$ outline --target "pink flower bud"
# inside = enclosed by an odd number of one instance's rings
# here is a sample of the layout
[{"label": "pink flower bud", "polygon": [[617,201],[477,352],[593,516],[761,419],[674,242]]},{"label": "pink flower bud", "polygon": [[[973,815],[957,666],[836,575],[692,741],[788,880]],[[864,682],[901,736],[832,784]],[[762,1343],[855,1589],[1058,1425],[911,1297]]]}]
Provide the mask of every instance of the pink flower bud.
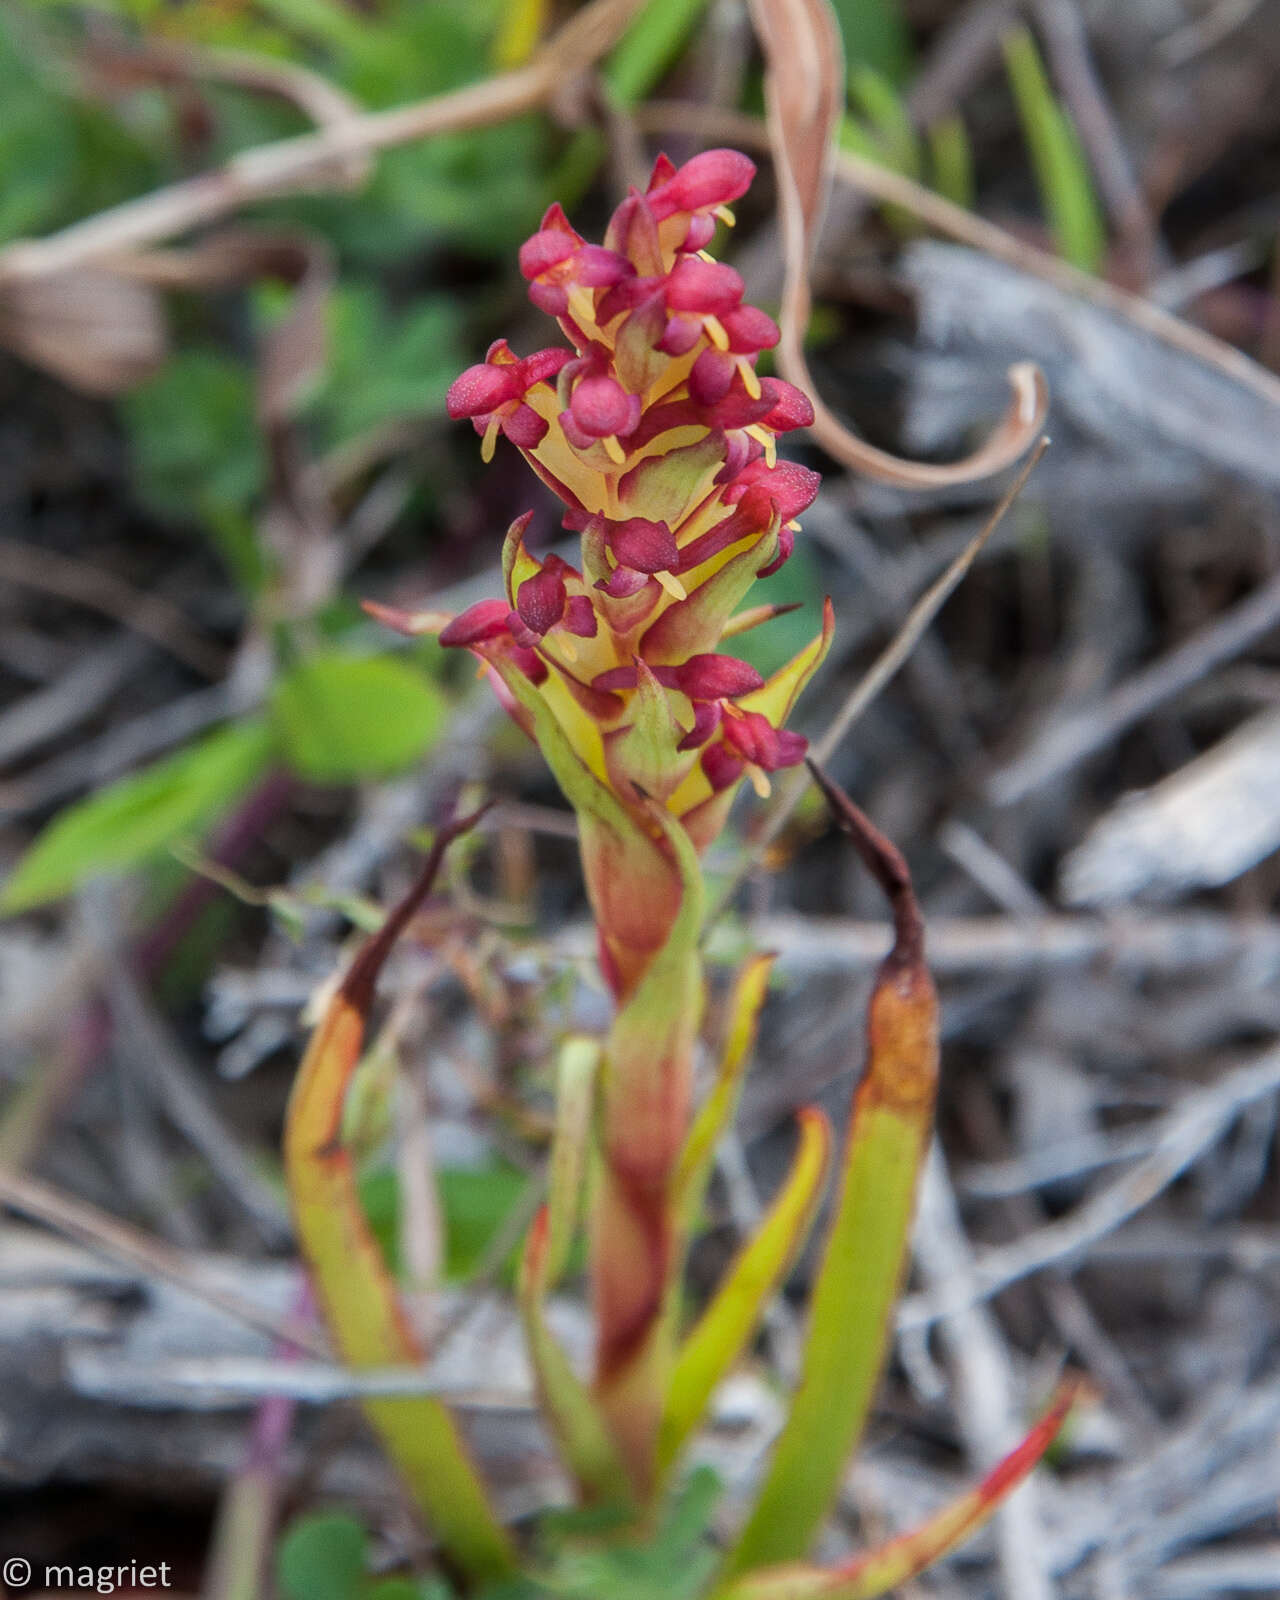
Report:
[{"label": "pink flower bud", "polygon": [[573,419],[582,433],[594,438],[628,433],[638,419],[638,404],[633,408],[632,399],[615,379],[604,375],[584,377],[574,389],[569,406]]},{"label": "pink flower bud", "polygon": [[508,633],[507,615],[508,609],[506,602],[498,599],[488,599],[478,602],[454,618],[439,634],[439,643],[447,647],[465,647],[487,642]]},{"label": "pink flower bud", "polygon": [[547,434],[548,425],[544,419],[528,405],[522,402],[502,421],[502,431],[509,440],[522,450],[533,450]]},{"label": "pink flower bud", "polygon": [[727,655],[708,653],[695,655],[676,668],[676,686],[691,699],[702,700],[728,699],[761,688],[764,681],[758,671],[747,663]]},{"label": "pink flower bud", "polygon": [[618,565],[607,579],[599,579],[595,585],[597,589],[615,599],[625,599],[637,594],[651,582],[650,577],[644,572],[628,565]]},{"label": "pink flower bud", "polygon": [[724,314],[720,319],[728,337],[731,351],[738,354],[753,353],[776,346],[780,339],[780,331],[774,320],[759,308],[746,304],[741,304]]},{"label": "pink flower bud", "polygon": [[469,367],[451,384],[446,397],[446,407],[449,417],[456,419],[488,415],[507,402],[521,399],[524,389],[516,366],[498,366],[485,363]]},{"label": "pink flower bud", "polygon": [[689,374],[688,385],[690,396],[696,403],[707,406],[714,406],[727,395],[737,369],[731,356],[715,348],[707,348],[698,356]]},{"label": "pink flower bud", "polygon": [[702,755],[700,764],[714,792],[718,792],[732,785],[741,776],[744,764],[741,758],[726,748],[722,742],[708,744]]},{"label": "pink flower bud", "polygon": [[769,468],[761,459],[748,465],[725,492],[727,502],[744,504],[750,491],[760,491],[766,496],[784,522],[794,519],[813,502],[821,485],[821,478],[818,473],[793,461],[781,461]]},{"label": "pink flower bud", "polygon": [[534,234],[520,246],[518,258],[520,270],[526,279],[534,280],[576,255],[580,247],[574,237],[560,230],[544,229]]},{"label": "pink flower bud", "polygon": [[673,316],[668,320],[664,333],[656,346],[666,354],[677,357],[686,353],[694,347],[703,336],[703,328],[700,320],[682,316]]},{"label": "pink flower bud", "polygon": [[540,636],[544,635],[562,619],[567,599],[564,578],[558,570],[548,565],[522,582],[516,597],[516,609],[521,619],[531,631]]},{"label": "pink flower bud", "polygon": [[585,245],[575,254],[570,273],[571,281],[588,288],[611,287],[635,275],[635,268],[629,260],[614,251],[598,245]]},{"label": "pink flower bud", "polygon": [[568,599],[563,625],[571,633],[579,637],[594,638],[598,631],[598,618],[589,598],[584,595],[575,595]]},{"label": "pink flower bud", "polygon": [[802,391],[784,380],[766,378],[761,380],[761,387],[764,397],[770,401],[770,408],[762,419],[763,425],[775,432],[786,432],[797,428],[810,426],[814,420],[813,404]]},{"label": "pink flower bud", "polygon": [[615,524],[609,535],[609,546],[618,564],[646,574],[673,570],[680,560],[680,553],[673,533],[666,523],[637,517]]},{"label": "pink flower bud", "polygon": [[744,292],[743,280],[733,268],[722,263],[705,261],[700,258],[685,256],[678,261],[668,277],[666,296],[668,309],[718,316],[728,313],[740,303]]},{"label": "pink flower bud", "polygon": [[660,220],[679,211],[694,212],[730,203],[746,192],[755,174],[755,165],[742,153],[728,149],[714,149],[699,154],[684,164],[655,188],[651,188],[647,198],[655,216]]},{"label": "pink flower bud", "polygon": [[696,252],[705,248],[714,236],[716,223],[712,216],[704,214],[696,214],[690,217],[688,229],[684,240],[679,248],[686,252]]},{"label": "pink flower bud", "polygon": [[741,758],[769,771],[800,763],[808,747],[808,742],[804,737],[789,730],[776,730],[762,713],[747,712],[726,718],[724,724],[724,740]]}]

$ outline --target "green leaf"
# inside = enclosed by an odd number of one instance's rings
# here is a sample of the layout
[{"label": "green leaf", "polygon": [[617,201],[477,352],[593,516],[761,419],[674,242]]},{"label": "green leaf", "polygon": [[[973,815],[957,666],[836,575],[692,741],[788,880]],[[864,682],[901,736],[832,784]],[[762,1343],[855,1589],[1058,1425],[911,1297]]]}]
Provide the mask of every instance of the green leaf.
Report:
[{"label": "green leaf", "polygon": [[1003,42],[1007,69],[1024,134],[1059,252],[1070,262],[1088,273],[1097,271],[1106,247],[1105,229],[1088,168],[1073,124],[1055,99],[1032,35],[1025,27],[1007,34]]},{"label": "green leaf", "polygon": [[933,189],[955,204],[968,209],[973,209],[975,191],[972,153],[964,123],[959,114],[952,114],[933,123],[927,131]]},{"label": "green leaf", "polygon": [[868,121],[874,138],[880,145],[883,163],[914,179],[919,176],[921,165],[920,141],[906,104],[892,82],[871,66],[855,62],[849,72],[850,97]]},{"label": "green leaf", "polygon": [[914,61],[910,36],[899,0],[830,0],[843,36],[846,58],[851,62],[861,62],[873,68],[892,83],[901,85],[909,76]]},{"label": "green leaf", "polygon": [[682,1236],[689,1237],[698,1221],[712,1169],[716,1146],[735,1115],[748,1058],[753,1048],[775,958],[772,953],[762,953],[749,958],[738,975],[727,1009],[728,1023],[713,1088],[696,1115],[680,1157],[674,1186]]},{"label": "green leaf", "polygon": [[810,764],[842,828],[849,832],[890,900],[895,920],[895,944],[879,970],[868,1009],[866,1068],[855,1094],[836,1199],[811,1297],[802,1375],[761,1492],[727,1567],[733,1577],[804,1556],[835,1499],[847,1461],[864,1426],[883,1365],[891,1330],[893,1308],[906,1266],[917,1178],[930,1136],[938,1067],[937,1000],[923,957],[923,928],[904,859],[843,794]]},{"label": "green leaf", "polygon": [[256,421],[252,374],[246,365],[210,349],[195,349],[175,354],[155,377],[123,398],[122,405],[142,492],[160,511],[186,519],[209,508],[245,510],[261,490],[265,473],[265,454]]},{"label": "green leaf", "polygon": [[303,778],[319,783],[339,783],[360,778],[383,776],[402,770],[421,757],[439,737],[447,721],[448,706],[445,698],[426,674],[406,663],[390,657],[360,658],[326,652],[300,663],[277,685],[271,711],[287,761]]},{"label": "green leaf", "polygon": [[90,876],[135,867],[183,836],[202,833],[265,770],[274,745],[266,723],[255,720],[217,730],[192,746],[64,810],[42,831],[0,893],[0,912],[15,913],[59,897]]},{"label": "green leaf", "polygon": [[330,360],[310,406],[330,443],[337,444],[381,424],[442,412],[448,387],[465,361],[457,336],[458,319],[454,300],[435,295],[417,301],[402,317],[390,316],[384,295],[371,284],[345,284],[335,291],[329,308]]},{"label": "green leaf", "polygon": [[363,1600],[365,1590],[366,1533],[354,1518],[342,1513],[314,1513],[298,1518],[287,1531],[277,1551],[276,1566],[278,1583],[290,1600]]},{"label": "green leaf", "polygon": [[766,1305],[808,1237],[829,1165],[831,1134],[825,1115],[812,1107],[800,1112],[800,1141],[792,1170],[769,1210],[738,1255],[710,1303],[681,1346],[670,1379],[659,1451],[663,1471],[671,1466],[686,1439],[700,1421],[715,1390],[740,1357],[755,1330]]},{"label": "green leaf", "polygon": [[562,1042],[557,1066],[556,1117],[548,1174],[548,1236],[544,1289],[551,1291],[566,1270],[583,1205],[587,1173],[586,1168],[594,1110],[597,1073],[601,1056],[600,1041],[576,1034]]},{"label": "green leaf", "polygon": [[[524,1205],[531,1180],[518,1169],[500,1161],[474,1168],[442,1167],[436,1174],[441,1209],[445,1220],[445,1279],[450,1282],[465,1281],[484,1260],[495,1237],[517,1208]],[[367,1220],[394,1272],[399,1258],[398,1224],[400,1211],[398,1177],[393,1167],[379,1166],[360,1175],[360,1201]]]},{"label": "green leaf", "polygon": [[587,1501],[623,1505],[631,1498],[627,1474],[607,1424],[594,1396],[578,1377],[559,1342],[546,1323],[542,1305],[548,1281],[549,1209],[544,1205],[535,1218],[525,1242],[518,1284],[518,1302],[530,1361],[534,1372],[540,1409],[555,1438],[565,1464]]},{"label": "green leaf", "polygon": [[650,0],[610,56],[603,73],[604,80],[613,98],[624,107],[634,105],[647,94],[675,61],[685,42],[707,5],[708,0]]}]

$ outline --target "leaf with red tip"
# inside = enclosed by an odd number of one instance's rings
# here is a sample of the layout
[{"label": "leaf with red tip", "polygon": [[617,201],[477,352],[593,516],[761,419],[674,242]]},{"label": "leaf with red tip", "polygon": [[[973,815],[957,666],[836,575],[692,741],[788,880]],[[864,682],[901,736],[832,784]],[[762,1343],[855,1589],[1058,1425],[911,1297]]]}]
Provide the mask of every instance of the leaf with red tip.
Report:
[{"label": "leaf with red tip", "polygon": [[820,1109],[809,1107],[798,1113],[799,1142],[789,1177],[728,1270],[710,1302],[679,1349],[669,1385],[658,1456],[663,1470],[670,1469],[686,1440],[702,1418],[717,1386],[731,1371],[748,1344],[767,1305],[803,1247],[816,1213],[828,1170],[832,1140],[829,1122]]},{"label": "leaf with red tip", "polygon": [[675,669],[676,684],[681,691],[692,699],[710,700],[735,698],[764,686],[760,672],[748,663],[727,655],[711,653],[701,653],[691,657]]},{"label": "leaf with red tip", "polygon": [[742,634],[781,616],[802,608],[803,602],[798,601],[781,604],[767,603],[748,608],[732,616],[723,628],[720,637],[722,641]]},{"label": "leaf with red tip", "polygon": [[868,1053],[865,1071],[855,1095],[838,1194],[811,1300],[802,1376],[759,1497],[728,1564],[732,1575],[803,1557],[835,1499],[845,1466],[866,1421],[888,1346],[893,1310],[906,1266],[917,1179],[930,1137],[938,1069],[937,998],[923,958],[923,926],[903,857],[836,786],[810,764],[840,827],[846,831],[890,900],[895,924],[895,944],[879,971],[868,1010]]},{"label": "leaf with red tip", "polygon": [[838,1568],[824,1570],[796,1563],[761,1569],[717,1592],[716,1600],[875,1600],[910,1581],[976,1532],[1043,1458],[1062,1426],[1077,1396],[1077,1386],[1068,1383],[1026,1437],[974,1488],[914,1530],[900,1536]]},{"label": "leaf with red tip", "polygon": [[663,182],[650,189],[648,197],[654,215],[661,219],[680,211],[694,211],[731,203],[747,191],[755,175],[755,164],[740,152],[725,147],[702,152],[683,164]]},{"label": "leaf with red tip", "polygon": [[433,610],[411,611],[366,599],[361,602],[361,607],[371,618],[400,633],[412,637],[437,635],[454,620],[452,614]]},{"label": "leaf with red tip", "polygon": [[[360,1057],[378,976],[390,950],[430,892],[449,843],[476,822],[479,812],[440,830],[416,886],[388,916],[381,930],[365,943],[337,989],[311,1039],[290,1097],[284,1135],[284,1162],[297,1238],[341,1359],[355,1369],[421,1364],[426,1359],[360,1201],[354,1160],[342,1141],[342,1118],[348,1090]],[[452,1561],[479,1579],[510,1573],[515,1561],[507,1535],[497,1521],[449,1411],[437,1400],[423,1396],[368,1399],[364,1408]]]}]

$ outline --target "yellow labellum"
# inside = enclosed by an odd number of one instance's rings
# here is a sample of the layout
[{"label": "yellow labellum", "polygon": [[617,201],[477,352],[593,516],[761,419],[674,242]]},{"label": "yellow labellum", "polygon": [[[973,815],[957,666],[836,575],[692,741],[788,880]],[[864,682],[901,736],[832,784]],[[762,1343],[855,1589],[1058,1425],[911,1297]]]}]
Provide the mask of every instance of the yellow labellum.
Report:
[{"label": "yellow labellum", "polygon": [[491,419],[487,426],[483,437],[481,454],[483,463],[490,463],[493,459],[496,448],[496,441],[500,427],[500,419],[495,415]]},{"label": "yellow labellum", "polygon": [[757,400],[761,397],[762,390],[757,372],[749,359],[744,356],[739,358],[737,365],[747,392],[750,397]]},{"label": "yellow labellum", "polygon": [[727,332],[715,316],[709,315],[704,318],[704,329],[715,347],[723,352],[729,350],[729,338]]},{"label": "yellow labellum", "polygon": [[612,460],[619,465],[625,464],[627,458],[626,454],[615,435],[608,435],[603,438],[603,443],[606,451]]},{"label": "yellow labellum", "polygon": [[661,586],[677,601],[683,601],[687,599],[687,591],[675,575],[666,571],[655,573],[655,575]]}]

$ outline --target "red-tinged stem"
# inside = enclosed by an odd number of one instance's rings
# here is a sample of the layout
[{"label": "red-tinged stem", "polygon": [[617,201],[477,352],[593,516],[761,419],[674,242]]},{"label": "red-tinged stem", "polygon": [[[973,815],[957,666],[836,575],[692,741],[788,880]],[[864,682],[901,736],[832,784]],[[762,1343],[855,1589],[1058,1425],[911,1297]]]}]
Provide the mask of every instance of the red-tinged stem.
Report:
[{"label": "red-tinged stem", "polygon": [[605,1047],[601,1099],[602,1173],[592,1221],[592,1265],[597,1334],[596,1391],[641,1502],[647,1499],[657,1482],[657,1451],[672,1353],[670,1320],[665,1314],[671,1277],[683,1253],[678,1249],[675,1178],[690,1116],[693,1052],[701,1017],[703,979],[697,944],[703,909],[702,876],[693,847],[682,827],[653,806],[650,816],[659,819],[679,872],[679,908],[665,940],[620,1010]]}]

